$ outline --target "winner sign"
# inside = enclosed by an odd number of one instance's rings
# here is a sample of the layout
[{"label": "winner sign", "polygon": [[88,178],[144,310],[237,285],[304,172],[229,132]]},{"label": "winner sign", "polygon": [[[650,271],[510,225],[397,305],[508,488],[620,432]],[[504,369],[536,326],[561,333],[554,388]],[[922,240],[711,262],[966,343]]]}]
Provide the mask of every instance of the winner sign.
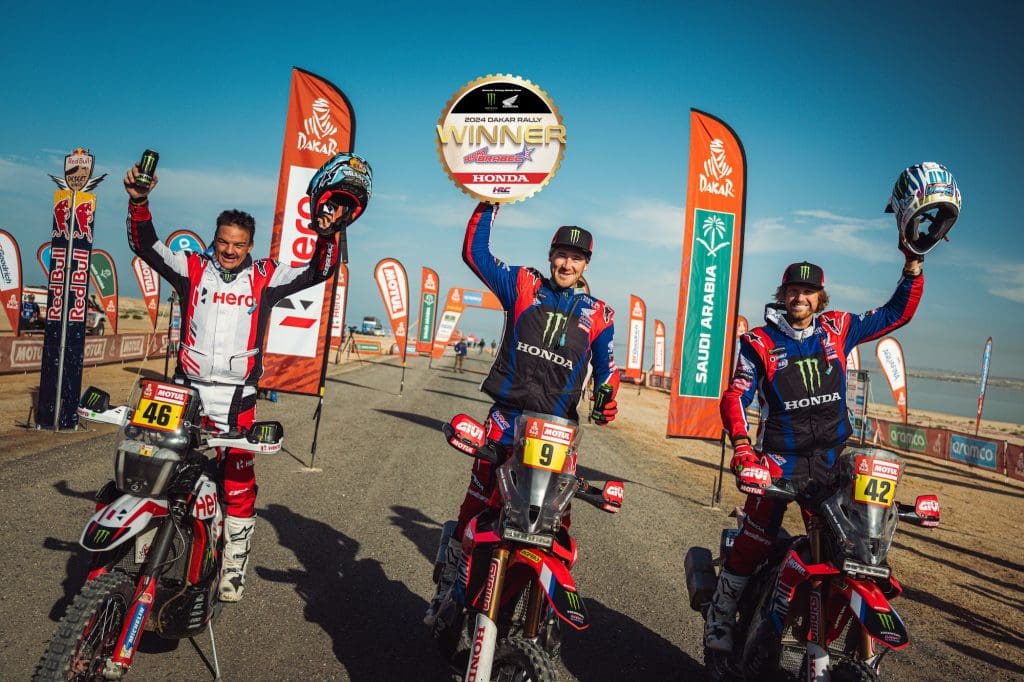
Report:
[{"label": "winner sign", "polygon": [[486,76],[469,83],[449,101],[436,126],[438,153],[443,167],[453,182],[465,192],[481,200],[496,203],[512,203],[532,196],[553,178],[560,164],[565,149],[566,132],[557,108],[544,91],[529,81],[513,76]]}]

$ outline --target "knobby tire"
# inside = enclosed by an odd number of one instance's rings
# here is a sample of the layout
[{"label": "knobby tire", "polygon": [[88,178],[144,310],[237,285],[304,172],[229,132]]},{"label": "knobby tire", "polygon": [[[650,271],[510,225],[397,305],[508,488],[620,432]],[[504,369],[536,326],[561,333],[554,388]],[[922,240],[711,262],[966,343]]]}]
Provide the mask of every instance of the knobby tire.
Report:
[{"label": "knobby tire", "polygon": [[134,580],[118,570],[104,574],[87,583],[75,598],[58,624],[56,632],[33,677],[35,681],[77,680],[103,680],[102,672],[105,660],[111,656],[116,645],[134,593]]},{"label": "knobby tire", "polygon": [[557,672],[554,661],[546,655],[539,645],[533,642],[516,637],[510,637],[501,641],[496,648],[492,669],[492,682],[557,682]]}]

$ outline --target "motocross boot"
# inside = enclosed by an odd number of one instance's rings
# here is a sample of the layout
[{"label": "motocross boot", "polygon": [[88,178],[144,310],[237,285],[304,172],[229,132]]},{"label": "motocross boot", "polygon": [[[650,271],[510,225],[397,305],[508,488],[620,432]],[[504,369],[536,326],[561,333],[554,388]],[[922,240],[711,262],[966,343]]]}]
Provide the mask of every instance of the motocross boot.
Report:
[{"label": "motocross boot", "polygon": [[226,516],[224,522],[224,530],[226,534],[226,539],[223,556],[221,577],[219,585],[219,600],[225,602],[238,602],[242,598],[245,582],[245,574],[255,526],[255,517],[245,518]]},{"label": "motocross boot", "polygon": [[429,626],[434,626],[439,613],[447,602],[453,601],[452,596],[453,590],[458,578],[462,573],[463,553],[460,539],[452,537],[448,542],[445,555],[445,561],[438,580],[436,593],[432,599],[424,617],[424,623]]},{"label": "motocross boot", "polygon": [[749,580],[749,576],[739,576],[732,573],[723,568],[719,576],[719,580],[707,614],[704,633],[704,645],[709,649],[722,652],[731,652],[733,645],[733,630],[739,600]]}]

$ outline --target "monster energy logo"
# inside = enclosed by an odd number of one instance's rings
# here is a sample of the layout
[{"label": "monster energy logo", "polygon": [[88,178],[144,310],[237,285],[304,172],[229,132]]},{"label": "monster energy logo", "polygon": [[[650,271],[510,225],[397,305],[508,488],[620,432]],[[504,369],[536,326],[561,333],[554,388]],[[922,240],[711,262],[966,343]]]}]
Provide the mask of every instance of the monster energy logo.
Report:
[{"label": "monster energy logo", "polygon": [[894,618],[891,614],[885,613],[878,613],[878,618],[881,625],[884,630],[889,630],[891,631],[895,629],[895,622]]},{"label": "monster energy logo", "polygon": [[568,604],[570,608],[576,610],[580,610],[582,604],[582,600],[576,592],[566,590],[565,593]]},{"label": "monster energy logo", "polygon": [[96,392],[89,392],[84,396],[83,400],[83,404],[85,407],[92,408],[97,405],[100,401],[100,394]]},{"label": "monster energy logo", "polygon": [[94,533],[92,538],[94,543],[99,544],[103,543],[110,538],[111,534],[110,530],[101,528]]},{"label": "monster energy logo", "polygon": [[272,425],[259,425],[254,431],[255,442],[262,443],[269,443],[273,437],[275,429]]},{"label": "monster energy logo", "polygon": [[496,92],[487,92],[486,95],[487,106],[494,106],[496,103]]},{"label": "monster energy logo", "polygon": [[556,337],[563,334],[567,325],[568,317],[560,313],[548,312],[543,336],[544,344],[548,346],[552,346],[556,345]]},{"label": "monster energy logo", "polygon": [[813,393],[821,387],[821,376],[817,358],[809,358],[796,361],[794,364],[798,366],[800,371],[802,382],[805,389],[808,393]]},{"label": "monster energy logo", "polygon": [[574,228],[570,230],[570,241],[575,244],[579,242],[581,234],[581,230]]},{"label": "monster energy logo", "polygon": [[802,265],[800,268],[800,275],[801,279],[809,279],[810,275],[810,265]]}]

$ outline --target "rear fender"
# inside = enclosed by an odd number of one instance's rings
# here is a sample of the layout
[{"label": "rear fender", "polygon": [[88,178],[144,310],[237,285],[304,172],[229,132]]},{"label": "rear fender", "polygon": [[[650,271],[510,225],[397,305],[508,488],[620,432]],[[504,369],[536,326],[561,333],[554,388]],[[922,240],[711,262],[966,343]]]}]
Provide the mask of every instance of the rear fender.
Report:
[{"label": "rear fender", "polygon": [[520,548],[513,551],[510,558],[509,573],[518,566],[524,566],[532,570],[550,605],[559,618],[577,630],[583,630],[589,627],[586,606],[578,592],[571,574],[562,560],[547,554],[541,550]]},{"label": "rear fender", "polygon": [[905,624],[877,585],[871,582],[846,578],[850,608],[863,627],[874,640],[891,649],[899,650],[908,646],[909,638]]},{"label": "rear fender", "polygon": [[124,494],[105,506],[94,514],[87,523],[80,538],[80,544],[90,552],[110,551],[145,530],[152,519],[168,515],[167,503],[163,500],[137,497],[132,495]]}]

